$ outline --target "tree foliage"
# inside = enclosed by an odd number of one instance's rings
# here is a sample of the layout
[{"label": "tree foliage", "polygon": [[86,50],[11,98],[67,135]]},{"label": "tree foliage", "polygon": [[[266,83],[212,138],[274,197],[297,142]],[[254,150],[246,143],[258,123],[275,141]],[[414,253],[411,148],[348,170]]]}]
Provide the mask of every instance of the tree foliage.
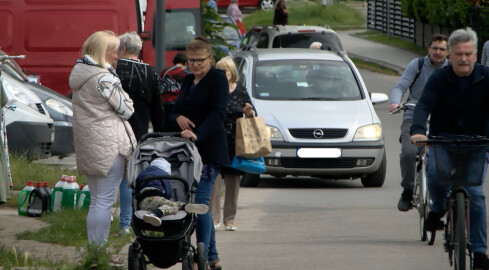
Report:
[{"label": "tree foliage", "polygon": [[207,5],[205,0],[201,0],[201,6],[202,28],[202,34],[205,38],[209,40],[213,48],[215,53],[214,58],[217,61],[226,55],[222,48],[227,47],[231,49],[231,46],[227,43],[223,34],[224,27],[229,26],[237,29],[237,26],[230,24],[226,22],[215,13],[214,9],[208,6]]},{"label": "tree foliage", "polygon": [[429,24],[443,26],[451,28],[457,28],[467,26],[469,21],[469,8],[473,5],[470,1],[462,0],[401,0],[401,5],[403,13],[408,17]]}]

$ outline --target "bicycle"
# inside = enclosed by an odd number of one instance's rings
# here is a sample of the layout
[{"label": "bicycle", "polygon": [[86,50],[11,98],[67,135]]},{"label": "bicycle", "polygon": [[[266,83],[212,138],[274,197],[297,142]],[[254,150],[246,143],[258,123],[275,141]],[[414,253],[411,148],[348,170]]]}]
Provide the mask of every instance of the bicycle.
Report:
[{"label": "bicycle", "polygon": [[435,240],[436,234],[436,230],[432,231],[426,229],[425,222],[428,216],[429,210],[430,199],[427,184],[426,169],[426,165],[428,161],[427,151],[427,147],[423,147],[417,155],[416,160],[416,170],[415,185],[413,193],[413,206],[418,210],[419,216],[419,225],[420,229],[421,241],[426,241],[428,245],[433,245]]},{"label": "bicycle", "polygon": [[434,159],[436,166],[436,180],[440,186],[450,187],[446,197],[446,220],[444,224],[444,248],[449,256],[450,266],[454,266],[455,270],[465,270],[467,265],[467,255],[470,269],[472,269],[473,258],[470,249],[470,225],[469,220],[470,202],[469,200],[470,196],[464,186],[477,186],[481,185],[486,161],[486,156],[489,146],[489,139],[485,137],[459,136],[453,137],[431,137],[426,141],[418,141],[418,143],[424,142],[432,147],[430,158]]},{"label": "bicycle", "polygon": [[[418,152],[416,156],[415,179],[414,185],[412,205],[416,208],[419,214],[419,223],[420,235],[421,241],[427,241],[428,245],[433,245],[435,240],[436,231],[428,231],[425,226],[425,222],[427,218],[429,210],[429,193],[427,187],[426,177],[427,151],[427,147],[422,147]],[[408,109],[413,109],[417,105],[413,102],[405,102],[391,112],[389,114],[394,114],[400,111],[404,111]]]}]

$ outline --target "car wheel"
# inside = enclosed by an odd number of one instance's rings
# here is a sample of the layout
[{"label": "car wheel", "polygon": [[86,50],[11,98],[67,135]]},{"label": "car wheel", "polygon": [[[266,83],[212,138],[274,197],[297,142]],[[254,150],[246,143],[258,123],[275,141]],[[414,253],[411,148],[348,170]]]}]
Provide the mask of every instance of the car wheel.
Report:
[{"label": "car wheel", "polygon": [[259,5],[260,9],[264,10],[268,10],[273,9],[274,5],[274,0],[261,0]]},{"label": "car wheel", "polygon": [[384,149],[384,151],[383,158],[381,164],[376,172],[373,173],[361,178],[361,181],[364,187],[381,187],[383,184],[385,180],[386,170],[386,154]]},{"label": "car wheel", "polygon": [[260,174],[251,174],[245,173],[242,177],[240,182],[240,186],[243,187],[257,187],[260,181]]}]

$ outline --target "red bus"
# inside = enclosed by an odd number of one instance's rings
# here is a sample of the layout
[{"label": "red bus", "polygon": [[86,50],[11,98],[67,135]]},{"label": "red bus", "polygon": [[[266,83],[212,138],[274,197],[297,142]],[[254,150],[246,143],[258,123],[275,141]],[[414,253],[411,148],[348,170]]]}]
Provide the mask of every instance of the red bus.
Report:
[{"label": "red bus", "polygon": [[[42,84],[64,95],[68,95],[71,91],[68,84],[69,74],[75,62],[80,56],[80,48],[85,39],[92,33],[99,30],[113,30],[117,35],[129,31],[137,31],[143,38],[142,60],[156,66],[155,58],[157,54],[154,47],[156,29],[152,29],[155,14],[162,14],[162,11],[156,12],[156,0],[38,0],[34,1],[2,0],[0,4],[0,48],[10,55],[26,55],[26,59],[18,60],[19,65],[28,73],[40,75]],[[165,63],[158,66],[171,65],[172,60],[177,51],[185,50],[185,45],[194,37],[201,34],[200,0],[165,0],[164,42],[165,52]]]}]

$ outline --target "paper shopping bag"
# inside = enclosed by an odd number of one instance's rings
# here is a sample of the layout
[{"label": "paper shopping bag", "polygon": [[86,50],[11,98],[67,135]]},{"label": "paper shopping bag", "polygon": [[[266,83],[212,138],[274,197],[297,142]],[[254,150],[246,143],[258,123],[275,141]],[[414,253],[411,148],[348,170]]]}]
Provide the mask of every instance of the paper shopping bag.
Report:
[{"label": "paper shopping bag", "polygon": [[236,119],[236,132],[235,151],[235,155],[238,156],[252,159],[255,158],[262,157],[271,152],[271,145],[270,138],[265,125],[263,118],[254,116],[255,117],[247,118],[244,117]]}]

